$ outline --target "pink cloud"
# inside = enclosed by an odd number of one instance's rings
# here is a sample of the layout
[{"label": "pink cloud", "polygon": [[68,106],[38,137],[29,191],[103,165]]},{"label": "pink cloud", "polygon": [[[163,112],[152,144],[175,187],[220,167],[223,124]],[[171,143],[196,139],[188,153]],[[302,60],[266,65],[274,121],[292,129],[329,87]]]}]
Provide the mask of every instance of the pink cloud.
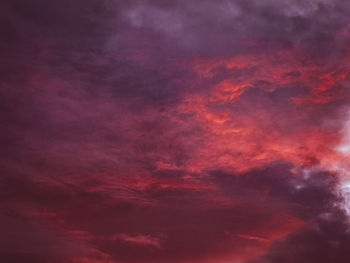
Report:
[{"label": "pink cloud", "polygon": [[162,244],[164,237],[163,235],[155,236],[147,235],[143,234],[131,235],[123,234],[119,234],[114,237],[115,239],[119,239],[128,243],[141,246],[151,246],[159,249],[162,248]]}]

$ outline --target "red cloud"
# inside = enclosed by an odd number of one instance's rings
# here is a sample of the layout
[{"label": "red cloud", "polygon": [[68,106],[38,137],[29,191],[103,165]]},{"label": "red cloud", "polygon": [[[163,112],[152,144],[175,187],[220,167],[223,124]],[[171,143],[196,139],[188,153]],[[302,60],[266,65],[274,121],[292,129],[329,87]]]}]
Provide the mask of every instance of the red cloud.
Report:
[{"label": "red cloud", "polygon": [[154,237],[149,235],[145,235],[141,234],[136,235],[118,234],[120,235],[116,235],[115,238],[118,238],[124,241],[135,245],[148,246],[152,246],[160,249],[162,246],[162,244],[163,236],[159,237]]}]

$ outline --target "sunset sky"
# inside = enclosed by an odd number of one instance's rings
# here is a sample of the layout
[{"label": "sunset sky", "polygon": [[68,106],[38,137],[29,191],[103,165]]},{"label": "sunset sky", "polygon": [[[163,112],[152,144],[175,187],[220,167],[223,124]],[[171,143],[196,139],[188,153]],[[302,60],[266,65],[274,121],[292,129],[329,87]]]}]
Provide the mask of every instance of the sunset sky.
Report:
[{"label": "sunset sky", "polygon": [[0,4],[0,154],[0,263],[350,263],[350,2],[342,0],[23,0],[2,0]]}]

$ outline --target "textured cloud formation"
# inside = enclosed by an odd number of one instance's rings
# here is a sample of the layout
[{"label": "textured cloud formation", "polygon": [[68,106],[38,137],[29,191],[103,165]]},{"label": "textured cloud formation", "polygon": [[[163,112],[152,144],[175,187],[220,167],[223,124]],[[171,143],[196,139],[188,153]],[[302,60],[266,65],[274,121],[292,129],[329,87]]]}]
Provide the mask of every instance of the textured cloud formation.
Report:
[{"label": "textured cloud formation", "polygon": [[0,83],[1,154],[0,165],[0,262],[69,263],[197,263],[210,263],[349,262],[349,157],[349,6],[346,1],[322,0],[303,1],[177,0],[116,1],[112,0],[42,1],[5,0],[1,2]]}]

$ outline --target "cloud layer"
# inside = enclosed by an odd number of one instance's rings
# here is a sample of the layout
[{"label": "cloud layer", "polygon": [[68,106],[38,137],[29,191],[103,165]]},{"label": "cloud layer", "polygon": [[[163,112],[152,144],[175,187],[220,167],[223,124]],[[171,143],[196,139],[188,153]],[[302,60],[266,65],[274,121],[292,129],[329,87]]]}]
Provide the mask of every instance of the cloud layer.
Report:
[{"label": "cloud layer", "polygon": [[73,263],[118,263],[197,262],[206,263],[349,262],[350,256],[346,251],[350,241],[348,219],[349,123],[349,4],[343,1],[314,0],[310,1],[245,1],[233,0],[125,1],[103,0],[74,1],[12,0],[1,2],[0,85],[1,152],[0,205],[0,257],[4,262]]}]

